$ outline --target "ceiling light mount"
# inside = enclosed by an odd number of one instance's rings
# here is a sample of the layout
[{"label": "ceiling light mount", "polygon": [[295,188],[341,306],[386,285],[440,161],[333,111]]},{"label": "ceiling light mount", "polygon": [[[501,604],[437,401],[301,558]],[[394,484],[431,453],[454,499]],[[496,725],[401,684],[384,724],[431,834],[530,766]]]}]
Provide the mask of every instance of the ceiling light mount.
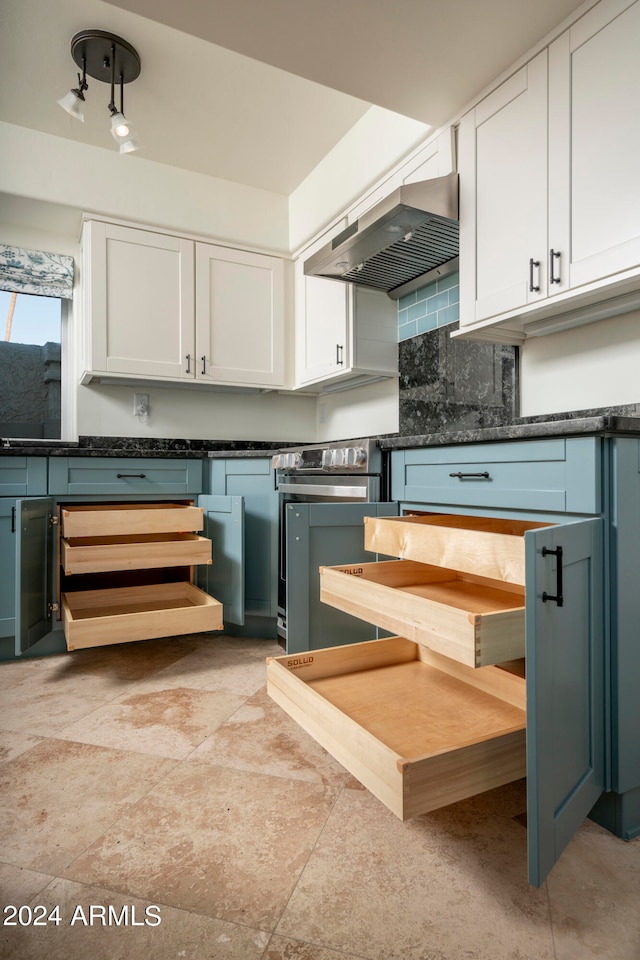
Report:
[{"label": "ceiling light mount", "polygon": [[[140,58],[134,47],[122,38],[102,30],[91,29],[79,32],[71,39],[71,55],[77,66],[81,68],[82,75],[78,74],[78,88],[71,90],[57,102],[71,115],[84,122],[83,105],[85,101],[84,92],[88,89],[87,76],[110,85],[111,95],[108,107],[111,119],[111,133],[120,147],[120,153],[132,152],[138,148],[137,138],[129,122],[124,116],[123,97],[124,84],[132,82],[139,76],[141,68]],[[120,86],[120,108],[115,105],[115,84]]]},{"label": "ceiling light mount", "polygon": [[105,83],[111,83],[111,67],[113,52],[115,52],[115,74],[118,82],[129,83],[139,76],[141,68],[140,58],[134,47],[125,40],[113,34],[99,30],[85,30],[76,34],[71,40],[71,55],[78,67],[86,70],[86,75]]}]

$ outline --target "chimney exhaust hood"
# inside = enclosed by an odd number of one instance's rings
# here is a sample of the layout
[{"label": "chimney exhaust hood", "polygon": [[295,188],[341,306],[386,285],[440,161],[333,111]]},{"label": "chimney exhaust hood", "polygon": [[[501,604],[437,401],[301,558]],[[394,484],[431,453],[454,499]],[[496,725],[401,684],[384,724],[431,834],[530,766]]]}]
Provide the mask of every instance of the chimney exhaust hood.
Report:
[{"label": "chimney exhaust hood", "polygon": [[397,189],[343,231],[304,263],[305,275],[339,280],[385,291],[391,297],[396,299],[432,280],[455,271],[458,266],[459,235],[458,212],[458,173],[405,185]]}]

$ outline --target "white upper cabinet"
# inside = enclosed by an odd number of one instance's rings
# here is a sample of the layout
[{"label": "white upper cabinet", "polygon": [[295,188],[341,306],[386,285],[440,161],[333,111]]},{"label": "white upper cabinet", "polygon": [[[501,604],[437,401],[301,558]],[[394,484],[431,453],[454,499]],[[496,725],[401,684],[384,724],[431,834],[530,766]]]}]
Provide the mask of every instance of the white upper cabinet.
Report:
[{"label": "white upper cabinet", "polygon": [[285,372],[285,313],[284,262],[278,258],[196,242],[196,377],[217,382],[271,386],[283,386]]},{"label": "white upper cabinet", "polygon": [[83,279],[87,342],[86,364],[90,370],[108,374],[122,374],[143,377],[180,378],[188,375],[189,357],[194,358],[194,249],[191,241],[138,229],[133,229],[99,221],[88,221],[83,228]]},{"label": "white upper cabinet", "polygon": [[[342,381],[355,384],[367,378],[398,376],[398,333],[397,304],[384,293],[339,281],[304,275],[304,260],[315,250],[312,248],[294,264],[295,306],[295,387],[317,387]],[[324,236],[317,246],[327,241]]]},{"label": "white upper cabinet", "polygon": [[86,222],[83,229],[86,346],[84,383],[104,375],[132,379],[225,384],[258,387],[283,387],[285,375],[285,295],[284,262],[279,258],[225,248],[145,230],[95,220]]},{"label": "white upper cabinet", "polygon": [[[543,260],[547,231],[546,201],[547,193],[547,55],[545,51],[515,74],[462,119],[459,132],[461,229],[461,288],[465,279],[465,322],[474,322],[527,304],[546,295],[546,275]],[[476,190],[469,174],[475,168]]]},{"label": "white upper cabinet", "polygon": [[[640,1],[603,0],[463,117],[459,127],[461,332],[517,341],[527,335],[527,325],[539,320],[560,326],[600,318],[593,304],[640,289],[640,181],[636,172],[640,146]],[[498,333],[490,331],[496,323],[503,327]]]},{"label": "white upper cabinet", "polygon": [[550,46],[550,87],[549,164],[550,189],[549,238],[561,254],[559,261],[562,279],[573,288],[635,268],[640,264],[640,181],[638,175],[640,145],[640,2],[629,4],[629,0],[599,4]]},{"label": "white upper cabinet", "polygon": [[296,384],[303,385],[339,375],[350,363],[350,341],[348,325],[350,288],[348,284],[336,281],[304,276],[303,260],[297,260],[294,269],[296,324]]}]

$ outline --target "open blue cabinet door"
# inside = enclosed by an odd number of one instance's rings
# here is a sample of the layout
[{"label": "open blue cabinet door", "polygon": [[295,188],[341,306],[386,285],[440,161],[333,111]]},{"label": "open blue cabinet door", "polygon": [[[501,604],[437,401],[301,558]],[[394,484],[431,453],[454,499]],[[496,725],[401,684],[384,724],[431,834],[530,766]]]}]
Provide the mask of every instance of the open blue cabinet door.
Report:
[{"label": "open blue cabinet door", "polygon": [[527,579],[526,587],[527,751],[527,805],[529,882],[536,887],[541,884],[605,788],[605,646],[603,590],[603,520],[592,519],[530,531],[525,534]]},{"label": "open blue cabinet door", "polygon": [[224,605],[224,621],[240,625],[244,624],[245,594],[244,555],[244,501],[242,497],[232,496],[203,495],[198,497],[198,505],[204,508],[204,535],[212,540],[212,564],[198,567],[197,582],[200,587]]},{"label": "open blue cabinet door", "polygon": [[49,606],[52,549],[51,544],[52,539],[50,519],[52,507],[52,498],[30,498],[16,501],[16,523],[15,644],[15,655],[20,656],[51,630],[52,615]]},{"label": "open blue cabinet door", "polygon": [[398,502],[342,503],[296,503],[286,504],[286,565],[287,653],[297,653],[374,639],[377,631],[369,622],[361,620],[320,601],[320,566],[373,562],[377,557],[364,549],[364,518],[370,516],[397,516],[399,509]]}]

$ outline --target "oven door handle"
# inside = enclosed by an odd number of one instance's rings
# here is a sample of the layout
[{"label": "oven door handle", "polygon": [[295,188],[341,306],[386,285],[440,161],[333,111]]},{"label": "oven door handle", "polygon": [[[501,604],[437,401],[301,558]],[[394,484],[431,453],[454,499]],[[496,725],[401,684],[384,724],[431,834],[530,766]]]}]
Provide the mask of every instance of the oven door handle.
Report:
[{"label": "oven door handle", "polygon": [[368,496],[368,486],[341,485],[331,484],[313,484],[280,482],[278,486],[279,492],[285,494],[296,494],[306,496],[325,496],[339,498],[347,498],[367,500]]}]

